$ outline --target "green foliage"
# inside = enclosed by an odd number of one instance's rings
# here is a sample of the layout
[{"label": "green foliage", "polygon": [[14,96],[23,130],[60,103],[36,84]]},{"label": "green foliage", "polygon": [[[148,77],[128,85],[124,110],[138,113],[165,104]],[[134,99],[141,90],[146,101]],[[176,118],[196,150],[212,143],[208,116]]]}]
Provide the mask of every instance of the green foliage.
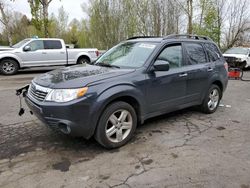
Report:
[{"label": "green foliage", "polygon": [[35,28],[37,31],[37,35],[40,36],[44,36],[42,30],[43,25],[43,21],[41,11],[42,11],[41,8],[41,4],[39,0],[28,0],[28,2],[30,6],[32,18],[31,20],[32,24]]},{"label": "green foliage", "polygon": [[[31,9],[32,19],[30,20],[25,16],[12,12],[10,29],[14,43],[28,37],[36,35],[40,37],[51,37],[64,39],[66,43],[73,44],[77,47],[95,47],[103,50],[108,49],[119,42],[133,36],[142,36],[146,35],[155,36],[162,36],[174,33],[186,32],[187,22],[191,20],[193,33],[195,34],[208,36],[220,45],[225,41],[229,44],[235,44],[244,33],[249,30],[249,21],[247,7],[247,3],[242,3],[248,0],[237,0],[237,4],[228,4],[225,8],[223,3],[227,2],[227,0],[204,0],[190,1],[194,11],[194,15],[187,11],[187,0],[118,0],[90,0],[86,3],[81,5],[86,17],[80,20],[74,19],[69,24],[69,16],[62,6],[58,11],[58,17],[53,14],[48,17],[48,7],[51,0],[27,0]],[[5,27],[0,35],[0,45],[6,44],[8,33]],[[221,39],[222,33],[222,29],[225,34],[223,39]],[[230,13],[226,14],[225,10],[230,11]],[[239,10],[243,10],[244,14]]]},{"label": "green foliage", "polygon": [[210,0],[201,0],[202,4],[203,3],[205,3],[205,5],[203,4],[204,12],[204,18],[203,18],[201,23],[200,24],[196,23],[193,26],[194,33],[200,35],[204,35],[209,37],[213,40],[219,44],[220,43],[220,39],[221,31],[218,25],[217,18],[218,20],[218,14],[216,10],[215,4]]}]

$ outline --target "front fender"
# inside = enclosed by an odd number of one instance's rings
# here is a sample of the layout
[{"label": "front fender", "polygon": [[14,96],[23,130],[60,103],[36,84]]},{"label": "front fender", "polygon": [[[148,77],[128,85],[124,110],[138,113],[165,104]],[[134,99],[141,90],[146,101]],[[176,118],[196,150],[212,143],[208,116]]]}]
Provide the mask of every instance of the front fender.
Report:
[{"label": "front fender", "polygon": [[100,116],[107,106],[109,104],[113,101],[121,97],[131,97],[135,99],[138,103],[139,105],[139,114],[138,114],[143,121],[143,117],[145,106],[145,102],[143,101],[144,95],[144,94],[131,84],[120,84],[118,85],[112,86],[104,90],[98,94],[92,107],[90,112],[91,116],[92,134],[90,135],[93,135],[95,131]]},{"label": "front fender", "polygon": [[18,62],[20,67],[22,67],[22,63],[20,62],[22,62],[20,58],[16,55],[11,53],[1,53],[0,56],[0,61],[5,58],[10,58],[14,59]]}]

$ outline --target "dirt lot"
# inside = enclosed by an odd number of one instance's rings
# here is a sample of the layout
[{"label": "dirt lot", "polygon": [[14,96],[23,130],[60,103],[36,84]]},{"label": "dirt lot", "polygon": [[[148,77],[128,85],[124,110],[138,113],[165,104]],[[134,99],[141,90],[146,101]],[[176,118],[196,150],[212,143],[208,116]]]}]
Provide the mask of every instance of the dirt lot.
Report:
[{"label": "dirt lot", "polygon": [[[220,188],[224,187],[241,188],[250,188],[250,82],[246,82],[235,80],[230,81],[225,95],[217,112],[211,115],[205,115],[193,109],[184,110],[149,120],[143,125],[138,127],[136,134],[131,142],[122,148],[110,151],[102,148],[92,139],[87,141],[80,138],[71,138],[58,133],[54,133],[28,112],[22,117],[17,116],[19,101],[15,94],[14,89],[27,83],[35,76],[44,71],[36,71],[34,72],[24,72],[12,77],[0,76],[0,183],[0,187],[91,187],[143,187],[200,188],[207,187]],[[250,79],[250,70],[247,75]]]}]

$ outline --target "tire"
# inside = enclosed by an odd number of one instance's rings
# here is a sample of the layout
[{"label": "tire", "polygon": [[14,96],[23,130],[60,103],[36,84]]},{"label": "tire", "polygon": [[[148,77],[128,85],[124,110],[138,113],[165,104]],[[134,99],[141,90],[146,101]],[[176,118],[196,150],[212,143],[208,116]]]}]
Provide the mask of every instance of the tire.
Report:
[{"label": "tire", "polygon": [[0,72],[5,75],[12,75],[16,74],[19,68],[18,64],[15,60],[9,59],[5,59],[1,61],[0,64]]},{"label": "tire", "polygon": [[96,131],[95,136],[96,141],[106,148],[109,149],[117,148],[122,146],[126,144],[132,137],[136,129],[137,123],[137,116],[135,111],[133,107],[127,103],[123,102],[119,101],[121,102],[117,102],[113,103],[106,108],[102,114],[99,120]]},{"label": "tire", "polygon": [[85,57],[81,57],[77,60],[77,64],[90,64],[90,60]]},{"label": "tire", "polygon": [[202,112],[208,114],[214,113],[217,109],[219,105],[221,97],[222,97],[222,92],[220,88],[216,85],[213,84],[209,89],[205,97],[201,106],[200,107]]}]

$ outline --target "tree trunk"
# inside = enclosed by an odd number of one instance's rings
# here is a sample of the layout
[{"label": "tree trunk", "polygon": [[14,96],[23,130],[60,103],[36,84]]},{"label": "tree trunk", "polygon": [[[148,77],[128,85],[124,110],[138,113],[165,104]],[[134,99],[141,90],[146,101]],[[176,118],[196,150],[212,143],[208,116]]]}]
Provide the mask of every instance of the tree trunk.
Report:
[{"label": "tree trunk", "polygon": [[0,2],[0,10],[2,17],[2,19],[0,20],[3,25],[4,25],[7,32],[7,35],[9,46],[12,46],[12,36],[11,29],[9,25],[9,19],[4,10],[4,6],[2,2]]},{"label": "tree trunk", "polygon": [[192,34],[193,32],[193,26],[192,22],[193,14],[193,0],[187,0],[188,15],[188,27],[187,32],[188,34]]},{"label": "tree trunk", "polygon": [[49,37],[48,26],[48,5],[46,1],[45,1],[43,5],[43,12],[44,26],[44,35],[47,39]]}]

